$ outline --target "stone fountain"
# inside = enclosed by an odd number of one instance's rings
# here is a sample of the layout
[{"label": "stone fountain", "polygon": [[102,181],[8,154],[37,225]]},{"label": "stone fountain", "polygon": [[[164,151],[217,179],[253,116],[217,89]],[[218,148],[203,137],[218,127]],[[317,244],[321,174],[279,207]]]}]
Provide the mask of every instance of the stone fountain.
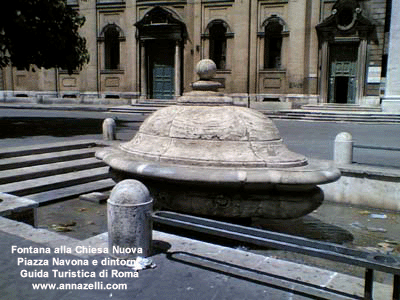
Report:
[{"label": "stone fountain", "polygon": [[311,160],[299,154],[289,151],[283,142],[276,127],[271,120],[261,113],[245,107],[234,106],[231,98],[218,93],[219,83],[212,80],[216,72],[216,65],[210,60],[206,59],[198,63],[197,70],[200,80],[192,84],[193,91],[186,93],[176,100],[178,104],[160,109],[147,118],[131,141],[121,144],[116,148],[107,148],[97,152],[96,157],[105,161],[109,166],[116,181],[131,178],[142,181],[150,190],[159,209],[217,217],[258,217],[284,219],[300,217],[316,209],[323,201],[323,193],[317,185],[331,182],[340,178],[340,171],[328,162]]}]

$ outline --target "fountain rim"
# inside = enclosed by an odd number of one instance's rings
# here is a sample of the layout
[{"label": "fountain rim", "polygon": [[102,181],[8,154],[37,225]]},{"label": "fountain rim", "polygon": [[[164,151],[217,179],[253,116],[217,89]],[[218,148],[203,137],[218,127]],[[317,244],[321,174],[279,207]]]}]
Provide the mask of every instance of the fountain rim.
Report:
[{"label": "fountain rim", "polygon": [[288,168],[278,167],[239,167],[186,165],[133,159],[125,152],[117,148],[109,148],[96,151],[96,158],[101,159],[113,169],[130,174],[155,180],[163,180],[186,183],[191,182],[211,184],[231,184],[235,185],[252,184],[270,184],[298,186],[313,186],[333,182],[340,178],[341,174],[340,170],[334,166],[333,162],[322,160],[308,159],[308,165]]}]

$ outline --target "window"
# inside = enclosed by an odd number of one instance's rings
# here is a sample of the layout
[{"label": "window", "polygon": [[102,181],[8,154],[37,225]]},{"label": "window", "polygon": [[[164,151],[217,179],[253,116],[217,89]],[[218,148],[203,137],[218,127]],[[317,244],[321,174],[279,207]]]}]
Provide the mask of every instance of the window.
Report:
[{"label": "window", "polygon": [[209,36],[210,42],[209,47],[210,45],[209,51],[210,59],[214,61],[218,69],[226,69],[226,49],[227,39],[226,35],[227,31],[226,27],[221,23],[217,23],[212,25],[209,29]]},{"label": "window", "polygon": [[105,59],[105,69],[108,70],[115,70],[119,69],[120,65],[120,33],[116,26],[109,26],[104,32]]},{"label": "window", "polygon": [[281,66],[282,43],[282,35],[283,27],[278,20],[271,20],[265,27],[265,36],[264,69],[280,69],[282,65]]}]

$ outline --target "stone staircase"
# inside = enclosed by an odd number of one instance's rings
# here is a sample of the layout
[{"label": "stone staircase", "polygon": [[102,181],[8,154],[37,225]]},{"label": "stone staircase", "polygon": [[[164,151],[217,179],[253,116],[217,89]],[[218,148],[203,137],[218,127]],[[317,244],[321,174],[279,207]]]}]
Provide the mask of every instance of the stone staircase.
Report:
[{"label": "stone staircase", "polygon": [[[286,109],[270,110],[258,108],[257,110],[262,112],[269,117],[273,119],[301,120],[310,121],[350,122],[365,123],[400,123],[400,114],[391,113],[382,113],[380,107],[368,106],[363,106],[347,104],[325,104],[321,105],[317,104],[309,104],[307,105],[303,105],[301,109]],[[115,107],[108,109],[112,112],[125,113],[139,113],[146,115],[151,113],[163,107],[176,104],[175,100],[146,99],[135,104]]]},{"label": "stone staircase", "polygon": [[164,107],[177,104],[175,100],[169,100],[151,99],[148,99],[144,100],[140,100],[136,103],[129,105],[120,106],[109,109],[110,112],[127,113],[137,113],[148,114],[153,112],[163,107]]},{"label": "stone staircase", "polygon": [[92,140],[83,140],[81,141],[75,141],[23,147],[6,148],[0,149],[0,192],[24,197],[38,202],[40,206],[77,197],[82,194],[98,191],[108,190],[112,188],[115,184],[108,174],[108,167],[101,161],[96,159],[94,155],[96,150],[106,145]]},{"label": "stone staircase", "polygon": [[162,106],[166,106],[176,104],[176,100],[174,99],[146,99],[142,100],[138,100],[137,104],[140,105],[147,105]]},{"label": "stone staircase", "polygon": [[310,111],[308,110],[315,111],[313,110],[324,111],[339,111],[344,112],[342,111],[351,112],[381,112],[381,107],[379,106],[363,106],[352,104],[342,104],[336,103],[334,104],[310,104],[304,105],[300,108]]},{"label": "stone staircase", "polygon": [[392,113],[382,113],[380,107],[351,105],[331,104],[329,105],[305,105],[300,109],[296,109],[272,111],[263,111],[264,114],[273,119],[284,119],[316,121],[347,122],[368,123],[400,123],[400,114]]}]

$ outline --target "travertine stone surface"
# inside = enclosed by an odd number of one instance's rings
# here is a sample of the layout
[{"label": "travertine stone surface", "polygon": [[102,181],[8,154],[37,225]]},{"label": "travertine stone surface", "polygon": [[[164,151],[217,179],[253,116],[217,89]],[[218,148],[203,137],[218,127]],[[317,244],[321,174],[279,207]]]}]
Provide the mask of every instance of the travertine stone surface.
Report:
[{"label": "travertine stone surface", "polygon": [[103,122],[102,128],[103,130],[103,139],[106,140],[115,140],[116,138],[116,123],[114,119],[110,118],[106,118]]},{"label": "travertine stone surface", "polygon": [[338,164],[351,164],[353,159],[353,139],[351,134],[347,132],[342,132],[337,135],[335,139],[334,150],[334,161]]},{"label": "travertine stone surface", "polygon": [[303,156],[289,151],[282,142],[277,129],[273,123],[261,113],[246,108],[231,106],[171,106],[157,111],[145,121],[134,138],[129,142],[121,145],[120,149],[133,155],[136,159],[192,165],[211,166],[231,166],[288,167],[299,166],[307,164],[307,159]]},{"label": "travertine stone surface", "polygon": [[214,78],[216,74],[216,70],[217,70],[215,63],[212,60],[208,59],[203,59],[197,64],[196,69],[198,75],[201,81],[202,80],[210,80]]},{"label": "travertine stone surface", "polygon": [[[133,258],[140,256],[146,257],[151,255],[152,229],[152,221],[151,217],[152,209],[152,199],[147,188],[139,181],[130,179],[118,183],[113,189],[107,202],[108,226],[108,230],[109,238],[108,242],[110,255],[116,258],[122,259]],[[125,250],[131,248],[141,248],[141,253],[132,253]],[[120,248],[124,251],[113,251]]]},{"label": "travertine stone surface", "polygon": [[232,99],[216,92],[219,83],[211,81],[215,70],[215,64],[209,60],[202,60],[197,69],[200,80],[192,85],[193,91],[186,94],[177,100],[177,105],[160,109],[147,118],[131,141],[122,144],[116,149],[105,149],[96,153],[97,157],[103,160],[112,167],[112,173],[117,180],[132,178],[140,180],[148,186],[160,208],[183,212],[226,217],[248,217],[259,216],[284,219],[303,216],[316,208],[323,202],[323,194],[316,185],[337,180],[340,176],[339,170],[329,163],[310,161],[304,156],[291,151],[284,145],[277,129],[271,120],[261,113],[251,109],[232,105]]},{"label": "travertine stone surface", "polygon": [[[197,70],[200,80],[193,84],[194,91],[187,93],[178,100],[179,105],[167,107],[159,110],[146,119],[133,139],[129,142],[121,145],[120,149],[129,153],[134,159],[177,164],[207,166],[253,167],[292,167],[306,165],[308,160],[303,156],[289,151],[283,143],[278,131],[273,122],[261,113],[247,108],[232,105],[232,98],[224,96],[212,90],[219,84],[211,80],[216,71],[216,67],[212,60],[206,59],[198,63]],[[208,87],[209,91],[203,90]]]}]

